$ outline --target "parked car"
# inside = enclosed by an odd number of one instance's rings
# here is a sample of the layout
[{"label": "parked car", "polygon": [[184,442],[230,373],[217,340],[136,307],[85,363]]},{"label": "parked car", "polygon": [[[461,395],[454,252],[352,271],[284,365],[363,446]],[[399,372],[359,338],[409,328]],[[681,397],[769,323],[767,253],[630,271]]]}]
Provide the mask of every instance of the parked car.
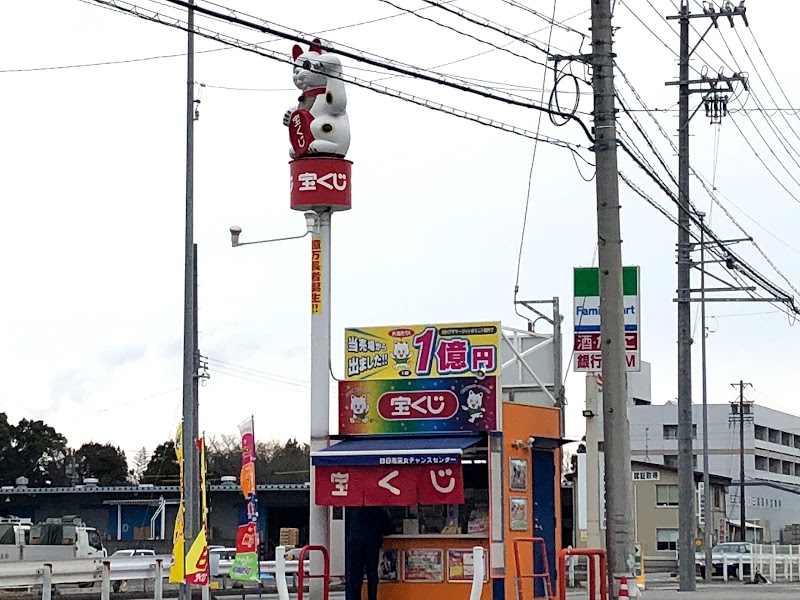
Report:
[{"label": "parked car", "polygon": [[[743,576],[749,576],[751,571],[751,566],[749,560],[752,553],[752,543],[748,542],[727,542],[715,545],[712,549],[712,576],[718,575],[722,577],[724,563],[727,562],[728,578],[738,578],[740,556],[743,560],[742,566],[743,568]],[[696,567],[700,577],[705,578],[705,552],[696,552]]]},{"label": "parked car", "polygon": [[[155,556],[155,551],[151,549],[140,549],[121,549],[114,552],[111,556],[114,557],[128,557],[151,556]],[[114,581],[112,585],[114,592],[118,592],[127,587],[127,580],[117,580],[119,581]]]}]

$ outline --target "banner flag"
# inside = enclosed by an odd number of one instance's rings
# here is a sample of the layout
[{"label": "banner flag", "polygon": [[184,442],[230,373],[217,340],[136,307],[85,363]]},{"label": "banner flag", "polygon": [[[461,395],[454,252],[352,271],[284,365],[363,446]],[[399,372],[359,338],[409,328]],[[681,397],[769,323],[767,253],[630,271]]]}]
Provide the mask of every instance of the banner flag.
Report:
[{"label": "banner flag", "polygon": [[239,425],[241,437],[242,455],[242,464],[240,476],[240,482],[247,509],[242,514],[237,534],[236,551],[236,556],[230,571],[231,579],[242,581],[258,581],[259,577],[258,544],[258,531],[257,524],[258,518],[255,465],[256,459],[256,448],[254,436],[254,421],[252,416],[249,420]]}]

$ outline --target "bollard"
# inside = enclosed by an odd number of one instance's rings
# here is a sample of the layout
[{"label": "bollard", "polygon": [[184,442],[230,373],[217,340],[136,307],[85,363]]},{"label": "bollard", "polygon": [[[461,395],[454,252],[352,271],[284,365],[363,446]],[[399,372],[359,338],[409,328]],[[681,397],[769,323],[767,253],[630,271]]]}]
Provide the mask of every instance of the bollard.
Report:
[{"label": "bollard", "polygon": [[42,600],[51,600],[52,596],[52,564],[48,563],[44,563],[42,571],[42,583],[43,587],[42,592]]},{"label": "bollard", "polygon": [[289,600],[289,594],[286,581],[285,560],[285,546],[278,546],[276,549],[276,557],[275,576],[277,589],[279,600]]},{"label": "bollard", "polygon": [[161,559],[157,559],[155,566],[154,594],[154,600],[163,600],[163,565]]},{"label": "bollard", "polygon": [[209,585],[205,585],[201,587],[201,596],[202,600],[210,600],[210,587]]},{"label": "bollard", "polygon": [[470,600],[480,600],[484,581],[485,560],[484,555],[485,549],[481,546],[475,546],[473,549],[473,576],[470,596]]},{"label": "bollard", "polygon": [[111,566],[109,561],[103,561],[103,566],[101,584],[101,600],[110,600],[111,585],[110,576],[110,570]]},{"label": "bollard", "polygon": [[569,560],[568,574],[569,580],[569,587],[574,588],[575,586],[575,568],[576,558],[574,555],[570,555]]}]

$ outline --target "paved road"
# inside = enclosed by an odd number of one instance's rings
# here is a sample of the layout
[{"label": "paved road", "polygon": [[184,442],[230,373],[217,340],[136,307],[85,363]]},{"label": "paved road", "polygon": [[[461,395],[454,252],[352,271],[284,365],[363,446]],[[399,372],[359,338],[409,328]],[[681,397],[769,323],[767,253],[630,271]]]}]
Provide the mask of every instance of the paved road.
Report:
[{"label": "paved road", "polygon": [[698,584],[696,592],[677,592],[677,586],[650,590],[645,590],[640,597],[644,600],[693,600],[697,599],[710,600],[756,600],[777,598],[779,594],[788,594],[790,598],[800,598],[800,585],[786,584],[760,585],[733,583],[721,584],[708,585]]}]

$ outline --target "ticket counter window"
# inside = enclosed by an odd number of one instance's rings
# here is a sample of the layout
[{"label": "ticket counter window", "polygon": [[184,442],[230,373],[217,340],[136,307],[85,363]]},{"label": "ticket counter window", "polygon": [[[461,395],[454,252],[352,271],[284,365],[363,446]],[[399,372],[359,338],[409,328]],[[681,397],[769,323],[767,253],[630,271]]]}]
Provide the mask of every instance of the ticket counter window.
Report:
[{"label": "ticket counter window", "polygon": [[463,464],[464,482],[464,504],[424,505],[416,504],[404,507],[385,507],[394,524],[394,535],[403,536],[444,535],[448,536],[488,534],[489,493],[488,484],[488,474],[485,463],[478,459],[478,464]]}]

